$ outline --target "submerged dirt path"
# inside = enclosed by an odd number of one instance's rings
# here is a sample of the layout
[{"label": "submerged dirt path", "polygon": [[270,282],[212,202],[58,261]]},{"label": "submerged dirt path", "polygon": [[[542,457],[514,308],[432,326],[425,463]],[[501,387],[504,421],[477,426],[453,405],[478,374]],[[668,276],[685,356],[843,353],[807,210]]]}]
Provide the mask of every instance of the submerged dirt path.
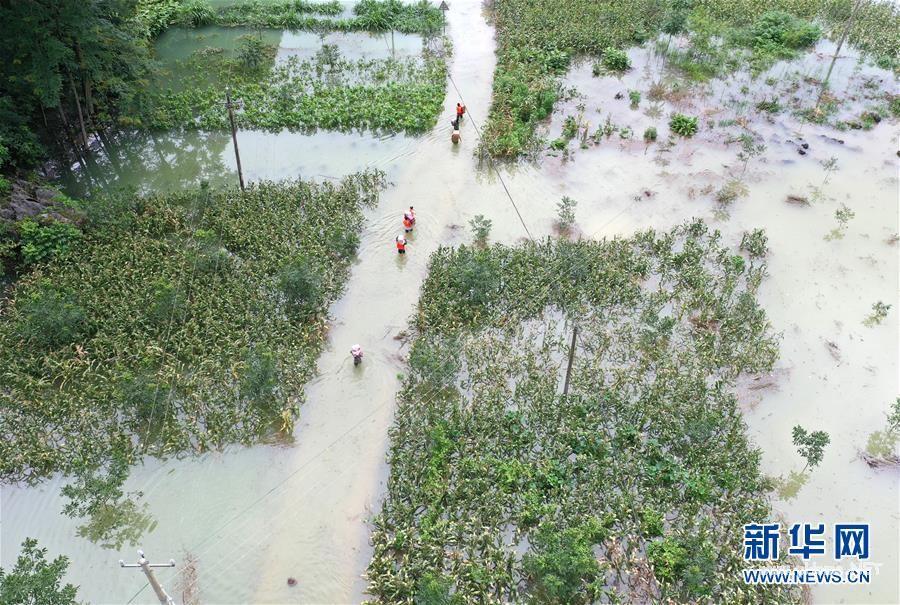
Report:
[{"label": "submerged dirt path", "polygon": [[[345,296],[333,306],[328,348],[319,359],[319,376],[309,386],[295,434],[296,444],[282,462],[285,469],[302,468],[278,498],[280,509],[266,520],[262,535],[253,541],[265,543],[253,602],[356,603],[364,599],[365,582],[362,578],[370,556],[368,519],[377,508],[386,486],[388,437],[405,351],[393,337],[403,329],[415,307],[429,255],[440,245],[459,244],[468,228],[450,229],[451,224],[464,225],[485,200],[503,195],[499,183],[485,183],[483,193],[474,167],[477,139],[471,120],[464,120],[461,145],[451,147],[449,121],[458,98],[454,82],[477,119],[487,114],[494,66],[493,30],[482,16],[481,2],[457,2],[448,13],[448,34],[452,35],[454,50],[445,108],[434,130],[420,141],[393,178],[394,182],[370,217]],[[401,230],[402,211],[411,204],[417,208],[417,225],[405,258],[395,253],[393,239]],[[357,341],[365,349],[365,362],[357,369],[351,365],[348,350]],[[297,585],[288,587],[287,577],[296,577]]]}]

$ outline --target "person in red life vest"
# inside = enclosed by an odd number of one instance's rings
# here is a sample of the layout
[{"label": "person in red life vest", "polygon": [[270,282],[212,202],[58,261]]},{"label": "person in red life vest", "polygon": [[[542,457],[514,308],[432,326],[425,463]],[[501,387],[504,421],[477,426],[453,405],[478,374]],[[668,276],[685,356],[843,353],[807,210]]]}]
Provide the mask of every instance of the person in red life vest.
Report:
[{"label": "person in red life vest", "polygon": [[461,120],[466,110],[465,106],[459,103],[457,103],[456,108],[457,121]]},{"label": "person in red life vest", "polygon": [[403,234],[397,236],[396,240],[396,246],[398,254],[405,254],[406,250],[407,242]]},{"label": "person in red life vest", "polygon": [[414,225],[416,220],[413,206],[410,206],[408,211],[404,212],[403,224],[406,232],[412,231]]},{"label": "person in red life vest", "polygon": [[409,233],[412,229],[413,228],[413,224],[408,218],[404,217],[403,222],[404,229],[405,233]]}]

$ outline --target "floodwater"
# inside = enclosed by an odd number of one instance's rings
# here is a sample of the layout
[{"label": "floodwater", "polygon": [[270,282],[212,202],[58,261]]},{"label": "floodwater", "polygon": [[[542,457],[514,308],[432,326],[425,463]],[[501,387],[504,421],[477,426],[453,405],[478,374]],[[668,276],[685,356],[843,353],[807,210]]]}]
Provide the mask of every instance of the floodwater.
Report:
[{"label": "floodwater", "polygon": [[[739,393],[753,440],[762,448],[764,473],[785,477],[804,466],[790,439],[794,424],[831,434],[824,460],[793,497],[773,495],[773,507],[784,522],[871,522],[872,585],[813,588],[814,603],[898,603],[900,504],[896,469],[872,470],[857,457],[871,433],[882,428],[889,405],[898,394],[898,244],[889,243],[898,230],[897,123],[885,121],[869,131],[846,131],[798,123],[785,112],[770,119],[750,110],[744,98],[770,94],[761,88],[742,93],[740,77],[712,87],[707,95],[663,101],[657,118],[646,100],[631,111],[626,91],[640,89],[644,99],[660,71],[652,52],[632,50],[633,70],[623,78],[592,78],[589,66],[573,69],[568,81],[586,97],[561,104],[547,128],[548,139],[557,136],[565,115],[575,115],[581,102],[593,129],[607,119],[634,130],[633,140],[615,135],[583,150],[573,140],[570,155],[545,156],[537,163],[492,170],[476,161],[477,132],[488,111],[494,60],[493,34],[476,2],[455,2],[446,16],[455,51],[443,117],[431,133],[419,138],[323,133],[312,136],[240,132],[244,176],[250,180],[303,177],[334,178],[370,165],[384,169],[393,183],[370,214],[345,296],[333,305],[329,337],[290,444],[240,448],[179,460],[150,460],[133,471],[126,488],[141,491],[158,525],[140,543],[152,561],[177,560],[176,569],[159,569],[158,576],[179,603],[188,599],[183,585],[187,552],[196,560],[193,593],[203,603],[356,603],[365,598],[363,574],[370,554],[367,520],[380,503],[387,474],[385,451],[405,350],[396,338],[414,310],[429,255],[437,246],[469,242],[468,220],[481,213],[494,222],[490,240],[511,243],[554,235],[555,203],[565,194],[577,200],[578,235],[591,238],[630,234],[643,228],[667,229],[694,216],[704,217],[736,247],[744,231],[764,227],[769,238],[769,274],[759,293],[774,330],[781,334],[781,359],[775,371]],[[34,489],[4,487],[0,564],[10,566],[24,537],[34,536],[53,553],[66,553],[72,561],[67,580],[80,585],[79,597],[95,603],[154,603],[155,599],[139,571],[119,569],[118,559],[135,560],[133,550],[106,551],[75,535],[77,523],[60,515],[59,478]],[[113,159],[98,160],[94,185],[184,186],[202,179],[234,179],[234,155],[229,135],[159,136],[154,142],[121,140],[119,175],[111,175]],[[735,129],[717,124],[743,116],[768,149],[745,165],[737,159],[739,144],[726,142]],[[669,110],[704,116],[699,134],[663,150]],[[393,246],[404,208],[416,206],[418,221],[406,257],[398,257]],[[729,178],[743,175],[749,192],[723,212],[712,196]],[[848,57],[838,61],[833,79],[851,87],[853,78],[878,73]],[[468,106],[459,147],[450,145],[448,120],[458,99]],[[843,238],[826,240],[842,203],[854,211]],[[881,325],[869,328],[862,324],[876,300],[894,305]],[[365,363],[354,369],[347,351],[357,341],[366,351]],[[653,124],[659,128],[659,142],[647,147],[640,138],[645,126]],[[827,69],[827,57],[811,56],[802,69]],[[787,204],[788,194],[809,196],[809,207]],[[809,146],[804,156],[797,151],[800,136]],[[828,173],[823,163],[833,158],[837,169]]]}]

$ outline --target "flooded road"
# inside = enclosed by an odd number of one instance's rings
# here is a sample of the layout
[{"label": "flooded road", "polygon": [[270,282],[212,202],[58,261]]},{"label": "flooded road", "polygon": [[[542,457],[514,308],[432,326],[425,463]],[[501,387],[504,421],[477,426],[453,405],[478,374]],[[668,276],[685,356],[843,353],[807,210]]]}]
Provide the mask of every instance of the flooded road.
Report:
[{"label": "flooded road", "polygon": [[[494,222],[490,240],[513,244],[527,237],[522,221],[536,239],[553,235],[557,201],[565,194],[577,200],[577,230],[583,238],[609,237],[646,228],[667,229],[696,215],[707,219],[736,248],[744,231],[764,227],[769,238],[769,276],[761,286],[761,301],[781,339],[781,360],[764,388],[739,393],[753,439],[763,451],[763,472],[778,477],[803,468],[790,439],[794,424],[831,434],[824,460],[794,496],[773,494],[773,505],[785,522],[871,522],[873,583],[866,587],[815,588],[814,603],[898,603],[900,489],[895,469],[872,470],[857,457],[871,433],[884,427],[887,408],[898,394],[898,246],[889,242],[898,230],[897,122],[880,124],[870,131],[846,131],[801,124],[785,113],[768,120],[746,109],[752,102],[729,102],[743,84],[737,79],[703,97],[665,101],[657,118],[614,98],[618,91],[646,90],[658,76],[658,59],[640,48],[630,52],[635,68],[622,80],[591,77],[589,65],[575,68],[566,81],[585,97],[560,105],[547,128],[548,139],[558,135],[563,119],[583,103],[593,129],[607,118],[634,131],[632,140],[615,135],[585,150],[573,141],[571,157],[544,157],[539,163],[500,168],[501,177],[476,161],[477,131],[487,117],[494,64],[493,30],[483,19],[480,2],[457,1],[446,15],[455,50],[443,115],[431,134],[418,138],[339,134],[239,133],[245,175],[250,181],[298,177],[333,178],[371,165],[385,170],[393,184],[370,213],[345,295],[332,307],[328,346],[318,362],[319,375],[310,384],[291,443],[239,448],[183,460],[149,461],[133,470],[126,488],[141,491],[158,526],[141,541],[151,561],[177,560],[177,567],[157,574],[179,603],[193,595],[203,603],[359,603],[364,597],[364,572],[370,555],[367,520],[379,504],[386,478],[387,435],[406,350],[396,338],[414,309],[431,250],[471,241],[467,222],[478,213]],[[141,573],[119,569],[118,559],[134,560],[133,550],[106,551],[75,535],[77,522],[62,516],[59,478],[35,489],[2,489],[2,566],[12,564],[23,537],[34,536],[51,552],[70,556],[69,581],[80,585],[79,597],[94,603],[155,603]],[[119,177],[98,169],[93,186],[123,182],[148,188],[187,186],[203,177],[217,183],[234,178],[234,153],[228,135],[197,134],[124,142]],[[661,152],[669,111],[677,109],[717,122],[745,116],[768,150],[748,164],[744,177],[749,192],[723,211],[713,198],[716,190],[743,170],[725,127],[707,128]],[[407,256],[399,257],[393,248],[403,210],[414,204],[418,218]],[[451,146],[449,120],[457,99],[468,105],[460,146]],[[841,203],[854,210],[843,238],[826,241]],[[882,325],[869,328],[862,323],[877,300],[894,305]],[[838,61],[833,78],[849,86],[857,65],[852,59]],[[354,342],[365,348],[365,363],[354,369],[347,353]],[[652,123],[660,127],[659,143],[646,147],[640,135]],[[788,194],[813,198],[808,208],[786,203]],[[184,579],[188,552],[195,562],[196,582]],[[806,156],[797,154],[798,136],[810,144]],[[834,157],[837,169],[829,177],[822,163]]]}]

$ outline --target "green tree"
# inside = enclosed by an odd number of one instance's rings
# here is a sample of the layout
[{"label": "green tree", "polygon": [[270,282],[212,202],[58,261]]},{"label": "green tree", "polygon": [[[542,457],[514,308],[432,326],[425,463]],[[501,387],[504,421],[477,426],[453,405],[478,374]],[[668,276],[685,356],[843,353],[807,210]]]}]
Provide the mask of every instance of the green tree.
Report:
[{"label": "green tree", "polygon": [[799,453],[808,462],[804,468],[812,468],[818,465],[824,457],[824,447],[830,443],[830,438],[827,432],[821,431],[817,431],[809,432],[800,425],[796,425],[792,430],[793,443],[797,448]]},{"label": "green tree", "polygon": [[90,134],[110,124],[117,108],[131,102],[146,83],[148,68],[147,48],[133,24],[135,0],[5,0],[0,3],[0,105],[0,114],[12,120],[12,132],[0,130],[0,135],[9,143],[14,158],[34,158],[35,132],[42,131],[50,135],[61,133],[65,141],[85,143]]},{"label": "green tree", "polygon": [[47,548],[38,548],[36,539],[26,538],[22,545],[22,550],[12,571],[8,573],[0,567],[0,605],[77,605],[76,596],[77,588],[71,584],[60,585],[62,577],[68,567],[68,557],[60,556],[50,562],[46,561]]}]

